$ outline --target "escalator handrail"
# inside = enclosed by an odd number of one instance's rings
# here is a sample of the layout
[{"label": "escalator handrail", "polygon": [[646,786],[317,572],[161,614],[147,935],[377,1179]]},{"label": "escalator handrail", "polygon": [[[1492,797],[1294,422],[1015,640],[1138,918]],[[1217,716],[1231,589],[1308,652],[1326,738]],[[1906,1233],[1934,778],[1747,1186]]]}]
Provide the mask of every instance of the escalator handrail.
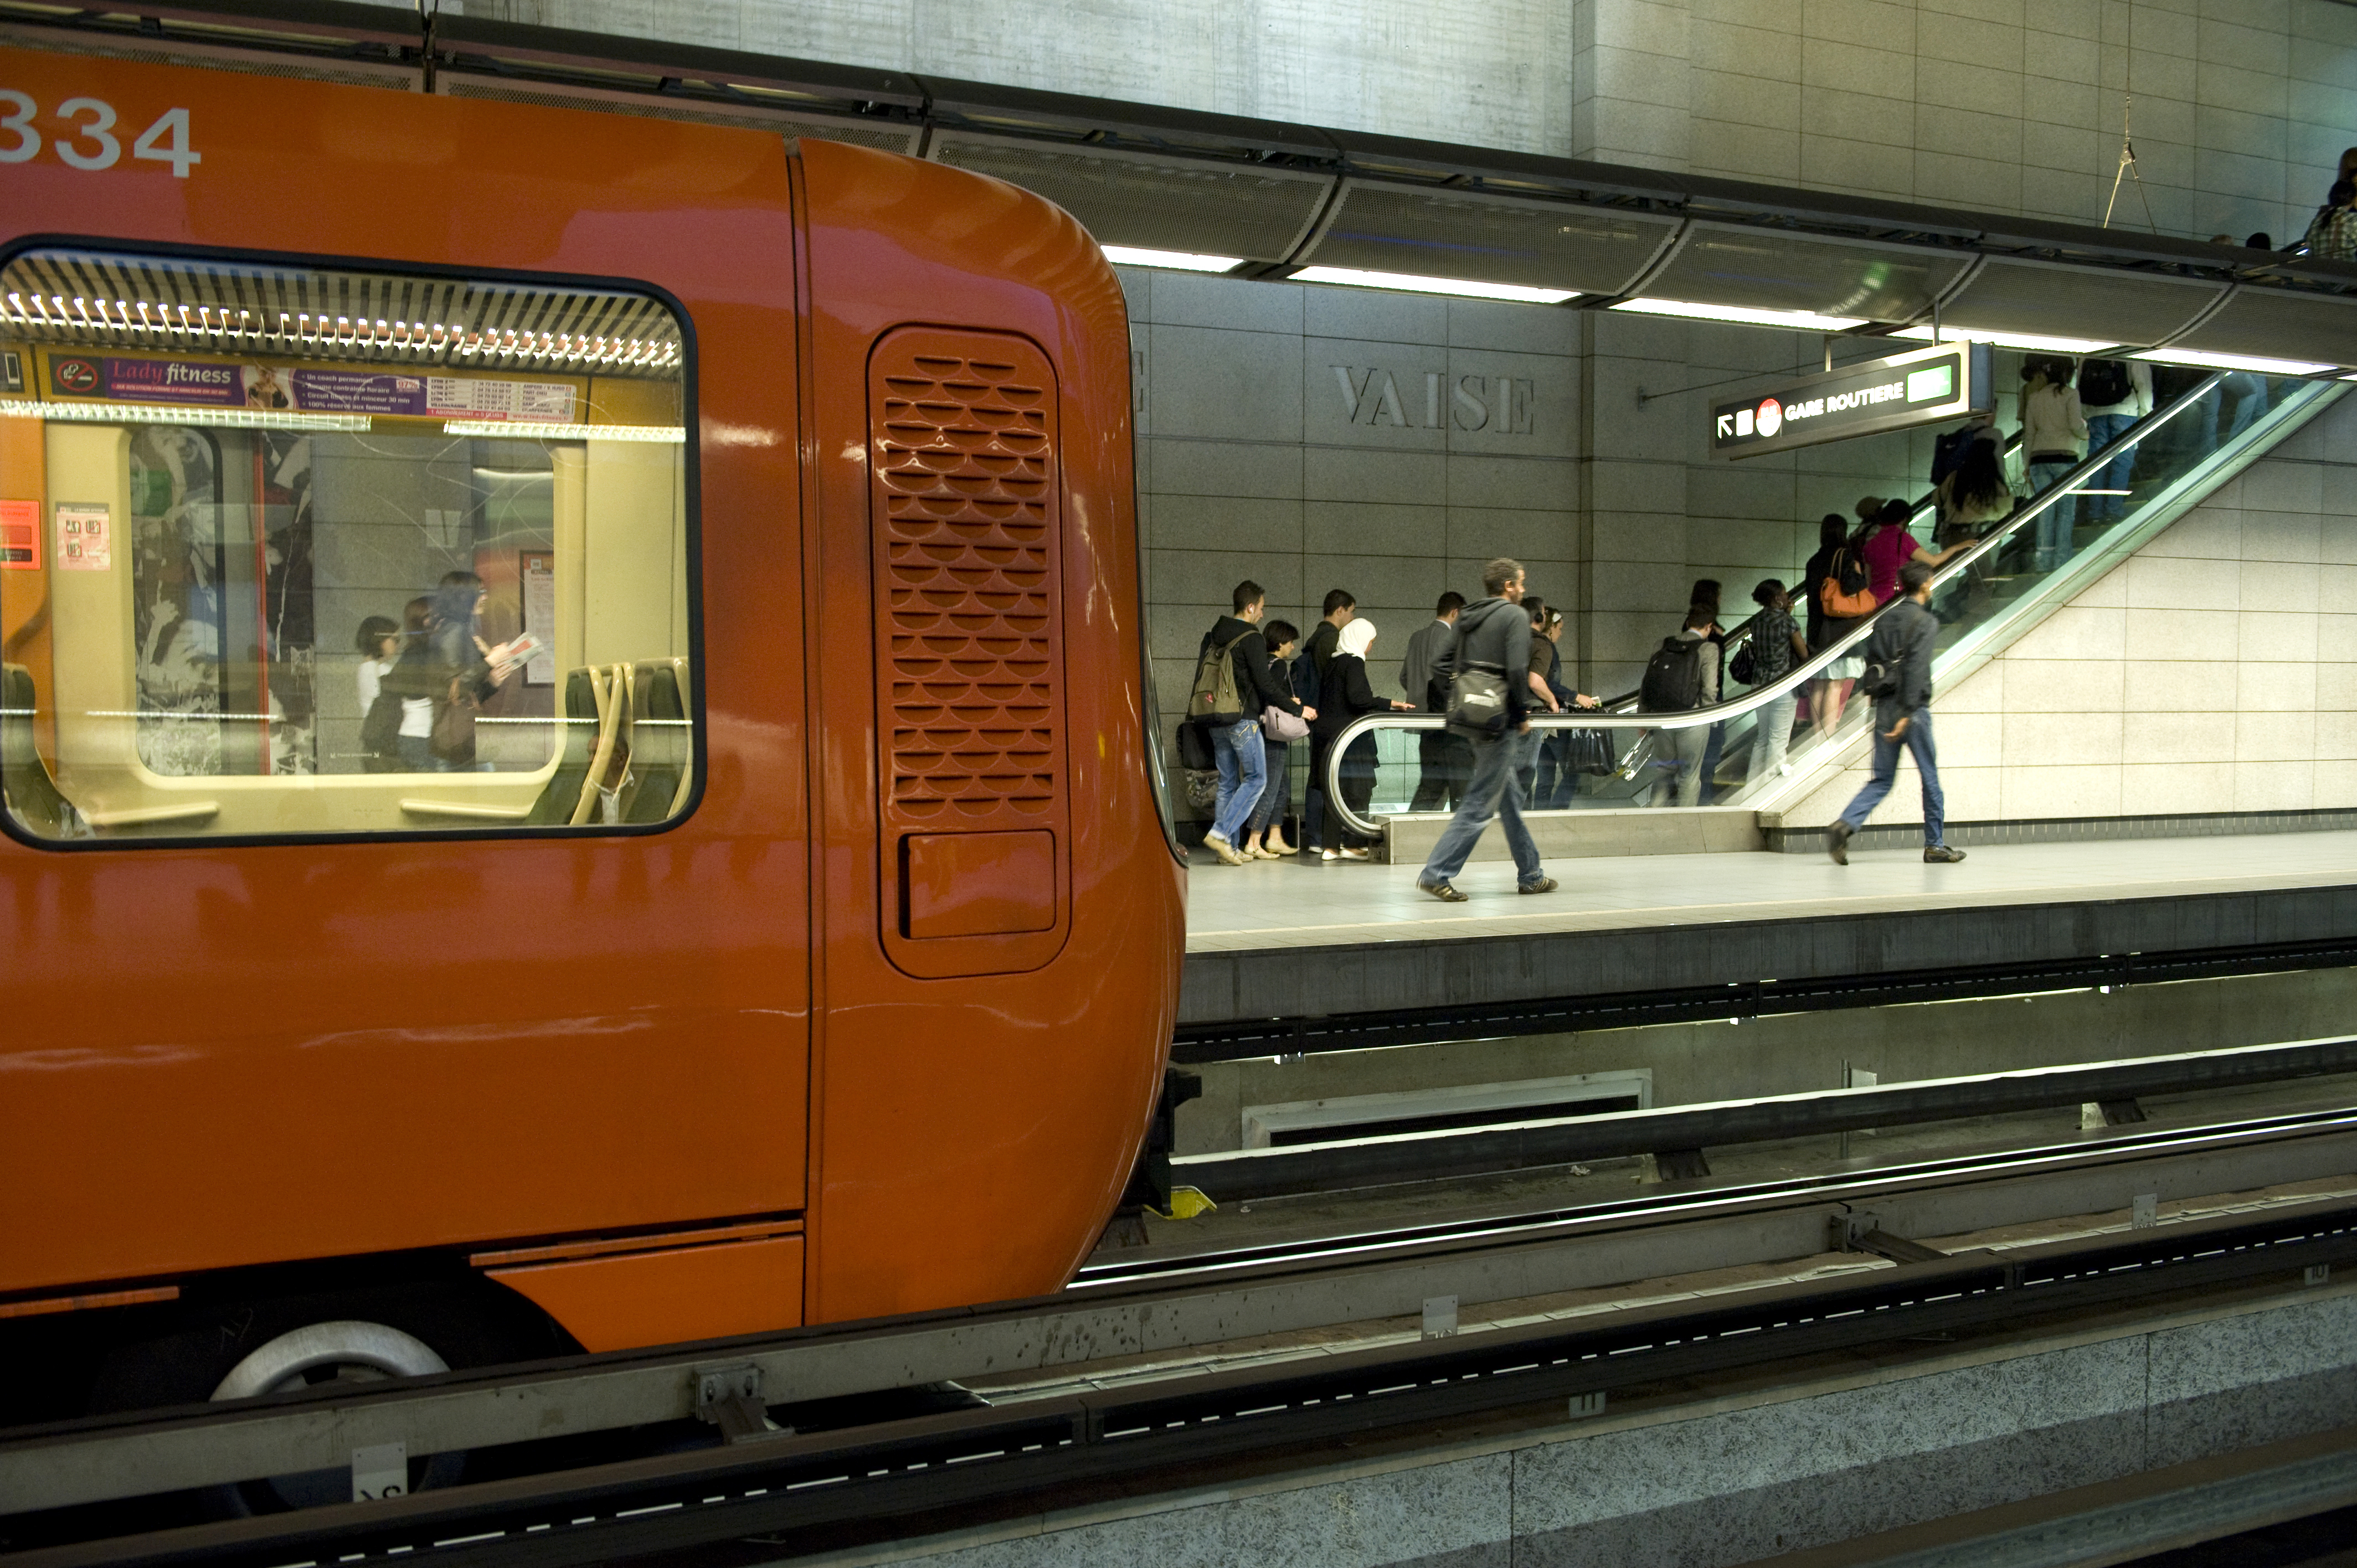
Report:
[{"label": "escalator handrail", "polygon": [[[1739,698],[1675,713],[1620,712],[1608,706],[1563,714],[1544,713],[1527,715],[1532,728],[1541,730],[1584,728],[1642,730],[1680,730],[1728,721],[1758,710],[1820,677],[1824,670],[1862,648],[1891,600],[1858,620],[1850,631],[1771,682],[1755,687]],[[2221,386],[2225,372],[2214,372],[2078,463],[2045,490],[2000,521],[1970,549],[1950,559],[1935,571],[1932,586],[1938,588],[1996,550],[2032,520]],[[1344,802],[1339,786],[1340,765],[1350,744],[1361,735],[1383,729],[1426,731],[1447,727],[1442,714],[1377,713],[1360,715],[1335,735],[1329,746],[1324,786],[1326,805],[1351,832],[1372,838],[1381,832],[1380,824],[1357,817]]]}]

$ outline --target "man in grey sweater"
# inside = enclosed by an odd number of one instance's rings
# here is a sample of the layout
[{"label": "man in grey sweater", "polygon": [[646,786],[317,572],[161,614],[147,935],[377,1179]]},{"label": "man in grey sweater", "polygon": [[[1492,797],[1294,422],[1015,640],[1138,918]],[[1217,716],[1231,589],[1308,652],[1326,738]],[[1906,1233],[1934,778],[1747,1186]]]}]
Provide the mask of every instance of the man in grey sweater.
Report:
[{"label": "man in grey sweater", "polygon": [[[1520,563],[1502,557],[1488,564],[1483,577],[1486,596],[1460,613],[1454,636],[1433,660],[1432,680],[1445,691],[1452,691],[1458,675],[1473,671],[1494,678],[1503,706],[1492,726],[1452,725],[1471,746],[1473,763],[1465,795],[1418,876],[1418,886],[1445,902],[1467,901],[1453,882],[1493,814],[1501,818],[1516,865],[1518,891],[1527,895],[1553,891],[1558,884],[1544,875],[1538,851],[1522,817],[1523,800],[1515,765],[1521,760],[1520,738],[1529,726],[1524,714],[1534,700],[1524,675],[1529,666],[1531,626],[1522,607],[1525,573]],[[1463,693],[1454,694],[1450,707],[1462,707]]]},{"label": "man in grey sweater", "polygon": [[1867,678],[1860,685],[1872,698],[1874,736],[1871,777],[1829,830],[1829,854],[1835,864],[1847,865],[1846,843],[1892,789],[1901,746],[1913,757],[1921,784],[1926,863],[1942,864],[1962,861],[1965,854],[1943,843],[1943,798],[1938,779],[1929,703],[1932,693],[1932,660],[1940,622],[1926,607],[1934,568],[1919,561],[1904,564],[1900,573],[1900,599],[1881,614],[1866,649]]}]

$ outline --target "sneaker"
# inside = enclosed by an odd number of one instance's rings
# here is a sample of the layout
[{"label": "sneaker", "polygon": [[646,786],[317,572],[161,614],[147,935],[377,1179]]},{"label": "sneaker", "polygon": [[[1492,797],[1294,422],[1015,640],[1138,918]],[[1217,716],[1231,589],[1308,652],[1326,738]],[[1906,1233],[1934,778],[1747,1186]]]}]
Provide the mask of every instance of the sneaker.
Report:
[{"label": "sneaker", "polygon": [[1203,842],[1223,864],[1236,866],[1246,863],[1246,856],[1237,851],[1230,841],[1214,829],[1207,832]]},{"label": "sneaker", "polygon": [[1558,886],[1557,881],[1551,877],[1542,877],[1534,882],[1518,886],[1518,892],[1524,895],[1544,894],[1555,890]]},{"label": "sneaker", "polygon": [[1827,845],[1829,856],[1835,864],[1844,865],[1848,864],[1846,847],[1853,831],[1846,822],[1837,821],[1829,828]]},{"label": "sneaker", "polygon": [[1441,901],[1447,903],[1458,903],[1468,901],[1466,895],[1448,882],[1434,884],[1418,881],[1417,887]]},{"label": "sneaker", "polygon": [[1922,855],[1926,864],[1950,864],[1959,862],[1966,858],[1965,852],[1949,846],[1943,845],[1932,847],[1927,847]]},{"label": "sneaker", "polygon": [[1371,852],[1363,847],[1345,847],[1340,853],[1344,859],[1364,862],[1371,860]]}]

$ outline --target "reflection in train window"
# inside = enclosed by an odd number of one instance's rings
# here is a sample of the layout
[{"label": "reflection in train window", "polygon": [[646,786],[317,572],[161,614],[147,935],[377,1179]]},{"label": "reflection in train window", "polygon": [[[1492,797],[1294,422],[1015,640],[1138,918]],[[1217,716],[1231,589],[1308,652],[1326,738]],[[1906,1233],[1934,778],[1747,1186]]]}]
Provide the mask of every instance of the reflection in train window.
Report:
[{"label": "reflection in train window", "polygon": [[694,753],[683,325],[654,298],[610,291],[49,249],[19,254],[0,270],[0,349],[12,368],[0,401],[0,784],[11,828],[43,842],[608,827],[673,821],[690,799]]}]

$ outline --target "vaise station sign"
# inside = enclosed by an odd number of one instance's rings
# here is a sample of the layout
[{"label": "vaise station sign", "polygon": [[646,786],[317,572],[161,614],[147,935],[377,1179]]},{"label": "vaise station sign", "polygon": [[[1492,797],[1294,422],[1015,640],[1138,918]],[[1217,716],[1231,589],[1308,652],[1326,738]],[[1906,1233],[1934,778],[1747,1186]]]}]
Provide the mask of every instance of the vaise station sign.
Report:
[{"label": "vaise station sign", "polygon": [[1995,407],[1987,346],[1958,341],[1852,365],[1797,380],[1736,402],[1717,402],[1710,409],[1709,446],[1714,458],[1740,458],[1951,420]]}]

